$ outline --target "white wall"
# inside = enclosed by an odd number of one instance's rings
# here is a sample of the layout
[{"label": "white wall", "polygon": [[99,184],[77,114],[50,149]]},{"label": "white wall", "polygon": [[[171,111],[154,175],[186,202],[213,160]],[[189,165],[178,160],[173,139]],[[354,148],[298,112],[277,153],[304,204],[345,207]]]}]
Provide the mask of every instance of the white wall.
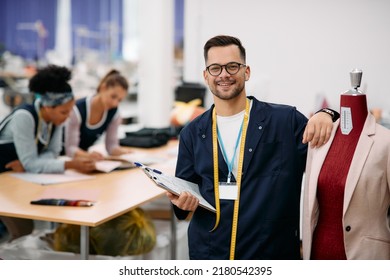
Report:
[{"label": "white wall", "polygon": [[[354,68],[361,68],[363,72],[362,85],[361,89],[366,93],[369,107],[380,107],[390,110],[389,68],[390,64],[390,1],[385,0],[241,0],[185,0],[184,80],[203,82],[202,72],[204,68],[203,45],[212,36],[226,34],[240,37],[247,51],[247,64],[251,66],[251,79],[247,84],[247,93],[265,101],[295,105],[302,112],[307,115],[316,108],[316,95],[325,95],[331,107],[339,110],[339,95],[350,88],[349,72]],[[211,104],[211,92],[206,101]]]}]

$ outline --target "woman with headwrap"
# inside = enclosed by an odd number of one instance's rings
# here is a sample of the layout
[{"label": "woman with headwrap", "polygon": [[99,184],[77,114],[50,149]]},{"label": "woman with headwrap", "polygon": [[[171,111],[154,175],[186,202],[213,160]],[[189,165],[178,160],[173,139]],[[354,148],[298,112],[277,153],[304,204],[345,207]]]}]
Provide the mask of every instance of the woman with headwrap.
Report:
[{"label": "woman with headwrap", "polygon": [[24,104],[17,108],[0,123],[0,173],[8,170],[23,171],[34,173],[62,173],[67,169],[74,169],[84,172],[89,172],[95,169],[94,161],[89,159],[75,159],[68,161],[64,161],[57,158],[62,148],[62,140],[63,124],[67,119],[73,108],[75,102],[71,87],[68,82],[71,77],[71,72],[66,68],[53,65],[50,65],[39,70],[31,79],[29,83],[29,90],[34,94],[35,100],[33,104]]},{"label": "woman with headwrap", "polygon": [[[11,170],[19,172],[42,173],[62,173],[67,169],[74,169],[83,172],[92,172],[95,168],[95,163],[92,159],[81,158],[65,161],[57,158],[62,148],[62,139],[63,125],[73,108],[75,102],[71,87],[68,83],[71,77],[71,72],[66,68],[53,65],[41,69],[29,80],[29,90],[34,94],[35,100],[32,104],[24,104],[18,107],[9,114],[0,124],[0,173]],[[0,217],[10,234],[11,240],[27,234],[31,233],[33,229],[33,221],[28,219],[4,217]]]}]

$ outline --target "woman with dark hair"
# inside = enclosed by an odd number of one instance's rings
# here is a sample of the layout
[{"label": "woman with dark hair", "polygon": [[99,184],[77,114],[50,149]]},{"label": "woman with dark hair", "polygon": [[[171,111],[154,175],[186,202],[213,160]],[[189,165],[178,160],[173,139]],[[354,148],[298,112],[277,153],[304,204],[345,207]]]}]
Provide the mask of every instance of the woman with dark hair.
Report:
[{"label": "woman with dark hair", "polygon": [[129,149],[120,146],[117,132],[122,120],[119,114],[118,107],[121,101],[126,97],[129,86],[127,80],[121,73],[116,70],[111,70],[102,79],[94,95],[77,100],[65,129],[65,151],[66,155],[74,158],[83,157],[98,160],[103,159],[103,155],[97,152],[89,152],[88,150],[105,132],[105,148],[109,155],[119,155],[129,153]]},{"label": "woman with dark hair", "polygon": [[[71,72],[66,68],[53,65],[50,65],[39,70],[31,79],[29,83],[29,89],[34,95],[35,99],[33,104],[24,104],[18,107],[5,118],[0,124],[0,172],[11,171],[38,173],[62,173],[67,169],[74,169],[83,172],[90,172],[95,170],[95,164],[93,160],[83,158],[66,161],[57,158],[62,148],[62,138],[63,124],[68,117],[75,103],[71,87],[68,83],[71,77]],[[31,233],[33,229],[33,220],[5,217],[1,218],[11,236],[11,240],[27,234]]]},{"label": "woman with dark hair", "polygon": [[0,123],[0,173],[8,170],[23,171],[34,173],[62,173],[67,169],[74,169],[84,172],[89,172],[95,170],[95,165],[93,161],[86,159],[81,159],[66,161],[61,160],[57,158],[62,148],[62,138],[63,124],[66,120],[71,112],[75,102],[73,93],[71,87],[68,82],[71,77],[71,72],[67,68],[54,65],[50,65],[39,70],[31,79],[29,83],[29,90],[34,94],[35,100],[33,104],[24,104],[17,108]]}]

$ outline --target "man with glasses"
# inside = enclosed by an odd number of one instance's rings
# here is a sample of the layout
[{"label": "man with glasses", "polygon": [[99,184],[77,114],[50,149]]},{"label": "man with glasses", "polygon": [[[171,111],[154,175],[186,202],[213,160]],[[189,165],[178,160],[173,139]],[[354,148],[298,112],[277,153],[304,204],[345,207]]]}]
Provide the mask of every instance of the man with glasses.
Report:
[{"label": "man with glasses", "polygon": [[217,36],[207,41],[204,47],[204,55],[206,67],[203,73],[205,81],[213,94],[214,104],[210,109],[190,123],[181,131],[176,176],[198,184],[203,197],[217,209],[215,213],[198,206],[199,202],[195,197],[185,192],[178,196],[167,194],[174,206],[176,216],[180,219],[185,219],[192,213],[188,234],[190,259],[300,259],[300,237],[299,230],[301,182],[305,166],[308,141],[314,146],[320,146],[329,139],[332,126],[332,118],[327,114],[334,114],[337,120],[337,113],[327,109],[327,113],[317,113],[309,120],[294,107],[262,102],[251,96],[246,96],[245,83],[250,77],[250,68],[246,63],[245,49],[238,38],[227,36]]}]

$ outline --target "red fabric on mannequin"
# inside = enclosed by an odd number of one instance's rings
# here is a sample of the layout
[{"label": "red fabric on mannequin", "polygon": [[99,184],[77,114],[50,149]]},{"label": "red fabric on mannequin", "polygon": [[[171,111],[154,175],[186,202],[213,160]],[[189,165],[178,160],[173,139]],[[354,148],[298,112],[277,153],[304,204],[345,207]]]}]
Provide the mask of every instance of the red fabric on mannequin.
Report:
[{"label": "red fabric on mannequin", "polygon": [[[319,217],[317,225],[313,235],[311,259],[346,259],[343,237],[344,230],[342,223],[343,211],[344,189],[349,169],[354,153],[357,144],[368,113],[366,95],[362,94],[350,95],[352,94],[341,94],[340,108],[346,107],[350,107],[353,127],[349,134],[344,135],[339,127],[322,167],[318,180],[317,193],[317,197],[319,205]],[[340,124],[342,125],[345,120],[343,114],[341,114]]]}]

